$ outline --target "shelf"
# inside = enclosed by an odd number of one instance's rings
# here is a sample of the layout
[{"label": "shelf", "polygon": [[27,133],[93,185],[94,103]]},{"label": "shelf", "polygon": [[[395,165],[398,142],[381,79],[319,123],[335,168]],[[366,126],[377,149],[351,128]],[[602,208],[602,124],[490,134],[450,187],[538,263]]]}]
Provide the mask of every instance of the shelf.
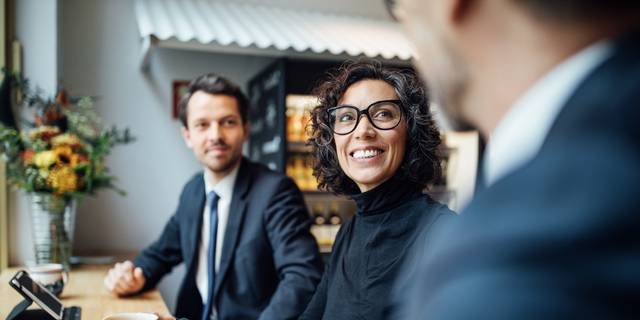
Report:
[{"label": "shelf", "polygon": [[287,151],[290,152],[311,152],[312,148],[311,146],[307,146],[307,141],[287,141]]},{"label": "shelf", "polygon": [[337,201],[341,203],[348,202],[353,202],[355,205],[355,202],[347,196],[341,195],[335,195],[331,193],[322,191],[315,191],[317,192],[309,191],[303,191],[303,195],[306,201],[315,202],[330,202]]}]

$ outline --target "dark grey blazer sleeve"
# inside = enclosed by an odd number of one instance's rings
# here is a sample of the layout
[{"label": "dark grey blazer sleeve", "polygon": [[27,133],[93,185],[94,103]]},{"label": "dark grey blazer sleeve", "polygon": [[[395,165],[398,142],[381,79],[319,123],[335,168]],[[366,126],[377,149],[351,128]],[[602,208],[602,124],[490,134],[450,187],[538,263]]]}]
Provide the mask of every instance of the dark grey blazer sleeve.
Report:
[{"label": "dark grey blazer sleeve", "polygon": [[185,230],[185,215],[186,211],[202,209],[202,199],[195,197],[202,188],[203,183],[201,175],[196,175],[185,187],[181,193],[178,207],[175,213],[167,223],[159,239],[137,256],[133,262],[135,266],[141,268],[145,277],[145,285],[141,291],[145,291],[155,287],[164,275],[170,272],[172,268],[184,260],[183,244],[182,241],[184,235],[181,235],[181,230]]},{"label": "dark grey blazer sleeve", "polygon": [[278,182],[263,216],[265,220],[264,224],[273,253],[274,265],[280,281],[276,290],[272,297],[268,306],[262,312],[259,319],[295,319],[304,311],[312,297],[321,278],[323,269],[322,261],[319,254],[316,239],[309,233],[310,219],[300,191],[291,179],[283,177]]},{"label": "dark grey blazer sleeve", "polygon": [[145,291],[154,288],[161,278],[170,271],[176,265],[182,262],[182,258],[180,242],[180,232],[178,215],[176,214],[171,217],[162,234],[158,240],[138,255],[133,262],[136,267],[140,267],[143,271],[145,282],[143,289],[140,291]]}]

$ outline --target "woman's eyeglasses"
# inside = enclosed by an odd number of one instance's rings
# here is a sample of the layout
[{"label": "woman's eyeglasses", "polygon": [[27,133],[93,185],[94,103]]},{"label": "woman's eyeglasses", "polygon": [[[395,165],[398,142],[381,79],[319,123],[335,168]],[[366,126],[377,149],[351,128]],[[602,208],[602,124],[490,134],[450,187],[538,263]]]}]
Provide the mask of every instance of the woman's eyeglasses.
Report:
[{"label": "woman's eyeglasses", "polygon": [[379,130],[389,130],[394,128],[399,124],[402,117],[402,110],[400,106],[401,100],[385,100],[376,102],[361,110],[354,106],[347,105],[331,108],[327,110],[330,128],[335,134],[344,135],[348,134],[354,131],[360,121],[361,115],[365,114],[372,125]]}]

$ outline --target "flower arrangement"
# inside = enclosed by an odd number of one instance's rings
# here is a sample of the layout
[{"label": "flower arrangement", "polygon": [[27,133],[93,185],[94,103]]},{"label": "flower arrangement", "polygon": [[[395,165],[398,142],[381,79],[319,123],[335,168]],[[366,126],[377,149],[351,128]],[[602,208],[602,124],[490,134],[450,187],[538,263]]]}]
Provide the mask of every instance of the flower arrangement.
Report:
[{"label": "flower arrangement", "polygon": [[[81,200],[86,194],[93,195],[98,189],[109,188],[123,195],[126,193],[113,185],[117,178],[109,173],[108,168],[104,166],[104,159],[115,145],[133,142],[135,138],[131,136],[128,129],[120,130],[115,127],[100,127],[101,120],[93,109],[93,100],[90,96],[71,100],[66,90],[60,91],[55,98],[46,98],[41,90],[31,90],[27,79],[22,78],[19,74],[7,74],[13,87],[22,95],[25,103],[29,108],[32,120],[28,129],[18,130],[0,124],[0,152],[8,167],[7,179],[9,184],[24,189],[28,192],[40,192],[51,193],[56,197],[71,197]],[[72,101],[76,103],[72,109]]]}]

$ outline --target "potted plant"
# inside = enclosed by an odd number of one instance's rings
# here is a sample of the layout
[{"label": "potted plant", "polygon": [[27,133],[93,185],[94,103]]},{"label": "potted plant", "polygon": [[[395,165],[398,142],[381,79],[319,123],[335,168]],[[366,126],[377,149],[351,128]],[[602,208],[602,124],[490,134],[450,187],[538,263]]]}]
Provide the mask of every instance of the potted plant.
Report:
[{"label": "potted plant", "polygon": [[94,195],[99,189],[112,189],[122,195],[126,193],[113,185],[117,178],[110,174],[104,162],[111,149],[118,144],[125,144],[135,141],[128,129],[120,130],[115,127],[100,126],[101,121],[93,109],[93,101],[91,97],[71,99],[66,91],[60,90],[54,98],[47,98],[41,89],[31,90],[27,79],[23,79],[19,74],[7,74],[13,87],[27,106],[32,119],[21,130],[0,124],[0,153],[7,164],[7,182],[15,188],[22,188],[27,192],[31,214],[36,263],[60,263],[69,271],[77,202],[87,195]]}]

